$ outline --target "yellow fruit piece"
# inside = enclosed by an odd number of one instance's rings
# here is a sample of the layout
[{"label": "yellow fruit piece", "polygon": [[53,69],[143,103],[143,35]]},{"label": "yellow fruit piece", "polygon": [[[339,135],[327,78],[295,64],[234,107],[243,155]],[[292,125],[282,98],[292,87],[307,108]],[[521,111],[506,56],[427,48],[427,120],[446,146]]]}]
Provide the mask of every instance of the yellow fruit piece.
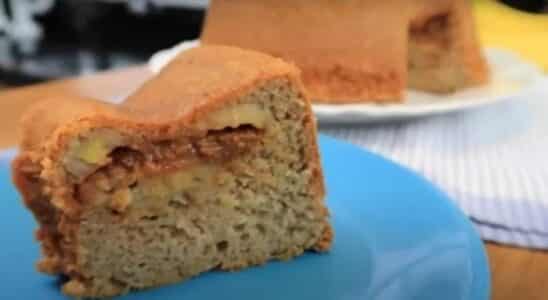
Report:
[{"label": "yellow fruit piece", "polygon": [[118,212],[123,212],[128,208],[132,201],[132,195],[130,190],[126,188],[125,189],[121,189],[114,192],[112,196],[112,199],[110,205],[112,209]]},{"label": "yellow fruit piece", "polygon": [[239,104],[214,112],[205,117],[205,121],[199,123],[198,127],[206,129],[211,129],[236,128],[244,124],[251,125],[257,128],[264,128],[269,118],[269,114],[257,104]]},{"label": "yellow fruit piece", "polygon": [[231,195],[219,195],[219,200],[222,206],[226,208],[234,208],[238,205],[238,201]]},{"label": "yellow fruit piece", "polygon": [[110,148],[105,141],[99,138],[89,138],[80,143],[75,149],[75,153],[76,157],[82,160],[87,163],[92,164],[98,164],[106,160],[111,150],[111,146]]}]

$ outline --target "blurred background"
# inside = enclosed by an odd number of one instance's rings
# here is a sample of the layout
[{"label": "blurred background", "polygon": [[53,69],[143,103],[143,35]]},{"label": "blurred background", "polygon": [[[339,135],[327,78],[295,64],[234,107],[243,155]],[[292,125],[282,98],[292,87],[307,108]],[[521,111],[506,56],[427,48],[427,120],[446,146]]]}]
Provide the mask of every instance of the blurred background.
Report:
[{"label": "blurred background", "polygon": [[[5,86],[21,85],[89,73],[143,63],[157,50],[171,46],[183,40],[198,38],[208,0],[0,0],[0,85]],[[545,34],[544,43],[548,43],[548,0],[474,0],[481,39],[489,46],[502,46],[509,47],[533,59],[546,52],[539,48],[539,37],[534,33]],[[514,33],[519,33],[521,39],[534,39],[536,47],[531,47],[526,43],[512,39]]]}]

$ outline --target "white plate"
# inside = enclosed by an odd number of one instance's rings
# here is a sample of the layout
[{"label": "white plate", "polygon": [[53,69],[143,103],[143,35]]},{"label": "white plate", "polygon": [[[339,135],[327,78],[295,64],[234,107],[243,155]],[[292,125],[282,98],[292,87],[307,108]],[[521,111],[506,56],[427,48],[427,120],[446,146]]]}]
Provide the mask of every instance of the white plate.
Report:
[{"label": "white plate", "polygon": [[206,9],[209,3],[209,0],[154,0],[150,2],[153,2],[155,5],[160,6],[166,6],[164,7],[176,6],[181,7],[179,6],[199,9]]},{"label": "white plate", "polygon": [[[489,47],[485,52],[491,71],[491,80],[489,84],[479,87],[462,90],[448,95],[440,95],[412,90],[408,90],[405,102],[400,104],[381,105],[375,104],[342,104],[337,105],[321,104],[316,104],[312,107],[320,123],[366,123],[402,120],[474,108],[515,98],[524,93],[543,78],[543,74],[539,68],[508,51]],[[200,41],[195,40],[181,43],[172,48],[161,51],[153,55],[149,62],[149,68],[156,73],[175,56],[182,51],[198,46]]]}]

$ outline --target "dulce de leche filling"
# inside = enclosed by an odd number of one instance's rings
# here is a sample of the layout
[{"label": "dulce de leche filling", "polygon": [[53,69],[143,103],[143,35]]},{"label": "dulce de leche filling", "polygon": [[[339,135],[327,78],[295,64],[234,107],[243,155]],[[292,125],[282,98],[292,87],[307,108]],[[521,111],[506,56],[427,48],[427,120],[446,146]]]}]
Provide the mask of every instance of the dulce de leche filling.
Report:
[{"label": "dulce de leche filling", "polygon": [[142,202],[160,206],[160,201],[174,193],[192,189],[192,187],[217,177],[219,170],[218,163],[232,159],[248,151],[261,139],[262,131],[251,126],[245,125],[237,128],[231,128],[210,131],[205,138],[194,141],[189,141],[183,144],[173,141],[166,141],[156,147],[154,152],[144,153],[125,147],[115,148],[108,156],[110,163],[96,170],[84,180],[82,184],[78,185],[77,194],[81,202],[94,205],[108,205],[114,212],[123,213],[130,204],[138,205],[134,200],[138,198],[156,200]]},{"label": "dulce de leche filling", "polygon": [[187,190],[192,190],[193,187],[218,177],[220,168],[213,162],[220,162],[227,161],[247,151],[261,139],[261,131],[250,126],[243,126],[238,128],[212,131],[204,138],[187,144],[183,146],[172,141],[166,142],[154,152],[145,154],[128,148],[117,148],[109,156],[110,164],[97,170],[78,186],[78,196],[83,203],[93,203],[93,205],[108,205],[114,212],[123,213],[131,204],[138,205],[135,199],[154,199],[154,201],[147,201],[141,202],[141,206],[148,202],[151,210],[156,206],[161,206],[162,199],[167,199],[171,194]]},{"label": "dulce de leche filling", "polygon": [[[208,158],[226,158],[232,156],[234,151],[239,152],[246,142],[252,141],[253,130],[262,131],[271,117],[270,113],[256,104],[245,103],[228,107],[211,113],[203,120],[193,125],[196,129],[208,131],[206,137],[197,139],[187,138],[157,142],[152,145],[145,145],[141,150],[143,158],[151,162],[159,162],[163,161],[175,168],[179,165],[177,160],[183,159],[187,160],[196,154]],[[77,138],[72,141],[63,160],[64,168],[77,182],[81,182],[100,168],[111,163],[112,154],[120,149],[132,147],[123,146],[130,143],[129,138],[113,129],[101,128],[103,129],[95,129],[84,137]],[[126,154],[124,160],[135,159],[137,156],[121,151]]]}]

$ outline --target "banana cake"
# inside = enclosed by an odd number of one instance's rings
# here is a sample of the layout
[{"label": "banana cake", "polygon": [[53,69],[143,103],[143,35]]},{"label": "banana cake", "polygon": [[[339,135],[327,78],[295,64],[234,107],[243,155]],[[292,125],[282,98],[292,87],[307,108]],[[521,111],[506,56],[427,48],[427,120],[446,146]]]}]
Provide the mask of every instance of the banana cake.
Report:
[{"label": "banana cake", "polygon": [[222,46],[203,46],[181,54],[159,74],[146,83],[119,105],[108,104],[89,99],[60,97],[37,103],[22,118],[20,152],[13,163],[13,177],[27,207],[31,210],[39,224],[36,236],[41,244],[43,257],[36,266],[41,273],[65,275],[69,280],[61,287],[66,294],[78,297],[105,297],[181,281],[211,269],[233,270],[264,263],[271,259],[289,259],[309,250],[321,252],[330,249],[332,233],[324,200],[324,185],[317,144],[315,121],[297,69],[281,60],[254,51]]},{"label": "banana cake", "polygon": [[343,1],[325,0],[310,1],[306,0],[211,0],[201,39],[202,44],[217,44],[230,45],[262,51],[294,63],[302,70],[304,83],[314,101],[333,103],[372,102],[381,103],[404,101],[406,87],[437,93],[448,93],[464,88],[483,84],[488,81],[488,69],[475,33],[474,20],[469,0],[347,0]]}]

